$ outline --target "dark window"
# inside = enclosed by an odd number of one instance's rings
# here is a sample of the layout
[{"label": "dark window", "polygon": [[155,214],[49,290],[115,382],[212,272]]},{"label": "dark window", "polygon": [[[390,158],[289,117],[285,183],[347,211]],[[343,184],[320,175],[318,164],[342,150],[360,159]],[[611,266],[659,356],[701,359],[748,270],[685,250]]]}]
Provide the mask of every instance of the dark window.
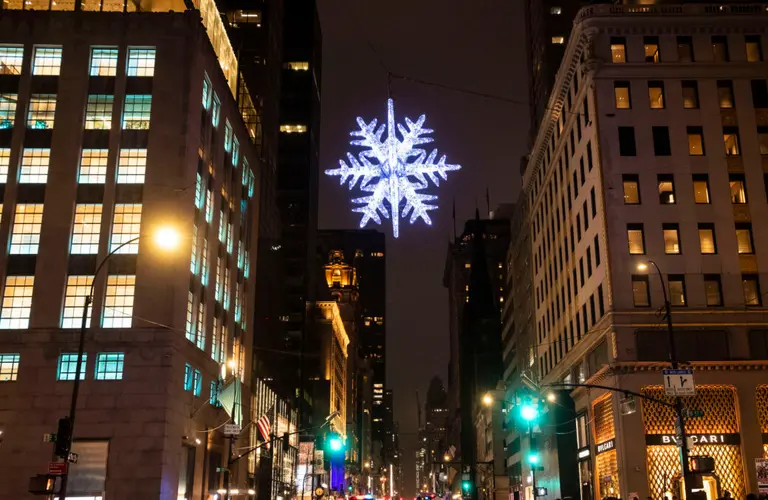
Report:
[{"label": "dark window", "polygon": [[587,276],[590,277],[592,276],[592,261],[591,248],[588,247],[586,250],[587,270]]},{"label": "dark window", "polygon": [[[689,361],[724,360],[730,358],[727,332],[720,330],[684,330],[676,328],[674,334],[677,358],[682,360]],[[656,361],[669,362],[669,349],[668,334],[666,330],[637,330],[636,335],[637,361]]]},{"label": "dark window", "polygon": [[732,81],[728,80],[718,80],[717,83],[717,89],[719,105],[720,109],[731,109],[735,107],[735,103],[733,87]]},{"label": "dark window", "polygon": [[587,150],[588,170],[591,172],[593,168],[593,158],[591,146],[591,142],[587,142]]},{"label": "dark window", "polygon": [[620,156],[636,156],[636,150],[634,130],[633,127],[618,127],[619,143]]},{"label": "dark window", "polygon": [[699,101],[697,85],[697,81],[682,81],[683,104],[685,109],[699,109]]},{"label": "dark window", "polygon": [[594,325],[596,323],[597,319],[596,314],[595,299],[594,295],[595,294],[591,295],[589,300],[590,310],[591,323]]},{"label": "dark window", "polygon": [[745,43],[747,62],[761,62],[763,58],[760,35],[745,35]]},{"label": "dark window", "polygon": [[768,330],[751,330],[749,333],[749,338],[750,358],[757,360],[764,360],[768,359]]},{"label": "dark window", "polygon": [[692,38],[688,36],[677,36],[678,54],[678,62],[694,62],[694,54],[693,47]]},{"label": "dark window", "polygon": [[592,210],[592,218],[596,217],[597,212],[596,201],[596,195],[594,187],[592,187],[590,193],[591,202]]},{"label": "dark window", "polygon": [[600,266],[601,260],[599,243],[599,239],[597,235],[596,234],[594,238],[595,256],[595,266],[596,268]]},{"label": "dark window", "polygon": [[768,108],[768,85],[766,84],[766,80],[751,80],[751,88],[753,103],[754,108]]},{"label": "dark window", "polygon": [[604,316],[605,312],[604,304],[603,289],[602,284],[598,286],[598,288],[597,292],[598,296],[599,314],[601,318]]},{"label": "dark window", "polygon": [[728,45],[726,36],[712,36],[711,39],[714,61],[717,62],[729,62],[729,56]]},{"label": "dark window", "polygon": [[671,149],[669,131],[668,127],[664,126],[654,126],[652,129],[652,133],[654,148],[654,154],[657,156],[671,156]]}]

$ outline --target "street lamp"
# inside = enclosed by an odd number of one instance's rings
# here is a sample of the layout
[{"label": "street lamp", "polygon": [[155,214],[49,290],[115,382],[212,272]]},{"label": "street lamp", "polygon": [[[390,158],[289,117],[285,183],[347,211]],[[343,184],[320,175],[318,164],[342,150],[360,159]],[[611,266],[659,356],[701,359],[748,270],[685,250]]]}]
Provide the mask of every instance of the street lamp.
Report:
[{"label": "street lamp", "polygon": [[482,401],[483,405],[487,406],[491,406],[492,405],[494,400],[492,395],[489,393],[487,393],[483,396]]},{"label": "street lamp", "polygon": [[450,455],[446,453],[443,457],[444,462],[449,462],[451,458],[451,456]]},{"label": "street lamp", "polygon": [[555,403],[557,398],[556,394],[553,392],[549,392],[546,397],[548,402],[553,403]]},{"label": "street lamp", "polygon": [[[88,317],[89,309],[93,301],[94,288],[98,274],[109,260],[124,247],[146,237],[152,237],[157,247],[166,252],[177,248],[180,240],[180,236],[177,230],[171,227],[161,227],[153,233],[140,235],[122,243],[110,251],[98,265],[95,270],[88,294],[84,299],[81,326],[79,336],[78,351],[68,420],[66,417],[62,421],[69,420],[64,426],[67,430],[67,440],[63,447],[64,451],[64,461],[68,462],[71,450],[80,384],[81,370],[81,364],[83,359],[85,338],[88,330]],[[66,499],[69,472],[68,468],[66,473],[62,475],[61,484],[58,499],[62,500]],[[63,427],[60,420],[60,427]]]}]

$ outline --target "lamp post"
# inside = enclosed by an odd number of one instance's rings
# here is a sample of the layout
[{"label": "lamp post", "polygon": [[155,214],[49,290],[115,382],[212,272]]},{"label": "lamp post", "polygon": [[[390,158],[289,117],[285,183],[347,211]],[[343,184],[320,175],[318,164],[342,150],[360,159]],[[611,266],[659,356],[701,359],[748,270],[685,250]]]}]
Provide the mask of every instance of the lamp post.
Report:
[{"label": "lamp post", "polygon": [[[122,243],[109,252],[98,265],[95,270],[88,294],[84,300],[81,326],[79,335],[78,352],[69,414],[68,437],[65,447],[66,454],[63,458],[66,462],[70,461],[68,457],[71,450],[80,384],[81,364],[83,358],[85,337],[88,330],[88,318],[89,308],[93,301],[94,288],[97,276],[109,259],[124,247],[150,235],[144,234],[133,238]],[[162,228],[153,235],[157,246],[164,250],[172,250],[178,245],[179,235],[173,228]],[[69,466],[62,476],[61,484],[58,496],[59,500],[66,500],[69,472]]]},{"label": "lamp post", "polygon": [[[676,416],[677,435],[681,438],[678,444],[680,448],[680,457],[682,464],[682,472],[685,497],[691,499],[691,483],[689,479],[690,471],[689,472],[687,441],[683,411],[682,401],[679,396],[675,396],[674,401],[674,405]],[[678,369],[679,363],[677,358],[671,310],[671,306],[663,276],[658,265],[653,260],[648,260],[647,263],[641,263],[637,266],[639,270],[644,271],[648,269],[649,265],[652,265],[659,277],[662,287],[663,294],[668,336],[670,362],[673,369]]]}]

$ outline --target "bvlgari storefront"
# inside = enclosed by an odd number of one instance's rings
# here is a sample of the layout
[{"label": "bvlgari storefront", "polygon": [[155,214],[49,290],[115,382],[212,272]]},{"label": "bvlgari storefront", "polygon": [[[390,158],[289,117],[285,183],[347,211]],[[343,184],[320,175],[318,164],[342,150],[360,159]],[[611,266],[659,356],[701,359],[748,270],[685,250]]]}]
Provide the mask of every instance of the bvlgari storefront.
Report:
[{"label": "bvlgari storefront", "polygon": [[[705,491],[708,500],[717,500],[726,489],[735,498],[744,498],[747,492],[741,446],[737,395],[735,387],[723,385],[703,385],[696,387],[696,396],[682,398],[684,407],[691,410],[703,410],[703,417],[686,418],[686,431],[694,443],[689,455],[713,457],[715,465],[714,472],[703,475],[702,485],[694,485],[694,489]],[[645,437],[649,495],[654,499],[678,497],[683,498],[681,480],[681,464],[675,429],[675,412],[671,407],[643,399],[642,406],[642,415]],[[666,396],[661,386],[650,386],[642,388],[642,393],[655,399],[671,403],[672,399]]]}]

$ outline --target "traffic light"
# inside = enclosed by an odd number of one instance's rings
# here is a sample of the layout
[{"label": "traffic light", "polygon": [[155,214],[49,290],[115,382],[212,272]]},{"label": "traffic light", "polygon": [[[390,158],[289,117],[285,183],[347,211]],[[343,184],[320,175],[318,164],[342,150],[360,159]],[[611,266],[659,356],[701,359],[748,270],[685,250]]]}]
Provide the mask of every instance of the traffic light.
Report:
[{"label": "traffic light", "polygon": [[538,418],[539,412],[537,405],[529,402],[521,404],[519,412],[521,418],[525,421],[530,423],[534,421]]},{"label": "traffic light", "polygon": [[533,466],[536,466],[540,464],[541,460],[541,458],[537,451],[532,451],[528,453],[527,459],[529,464]]},{"label": "traffic light", "polygon": [[72,426],[69,417],[64,417],[59,420],[57,429],[54,453],[57,456],[66,460],[68,459],[71,450],[72,430]]},{"label": "traffic light", "polygon": [[462,490],[467,493],[470,492],[471,488],[471,483],[469,480],[466,480],[462,481]]},{"label": "traffic light", "polygon": [[343,457],[345,453],[345,444],[343,439],[341,435],[335,432],[326,435],[325,446],[325,451],[329,454],[331,458],[336,458]]}]

